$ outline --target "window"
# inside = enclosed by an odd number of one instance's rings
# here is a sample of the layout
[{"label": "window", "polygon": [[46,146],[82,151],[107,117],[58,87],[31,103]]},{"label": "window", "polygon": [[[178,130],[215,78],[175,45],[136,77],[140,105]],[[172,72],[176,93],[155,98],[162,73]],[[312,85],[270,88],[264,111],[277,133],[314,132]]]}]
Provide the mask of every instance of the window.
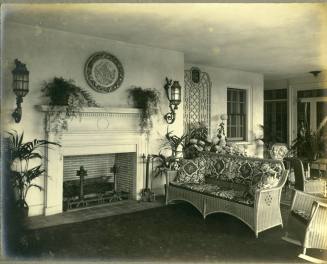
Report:
[{"label": "window", "polygon": [[227,135],[228,139],[233,140],[245,140],[246,136],[246,90],[231,88],[227,88],[227,113],[228,117],[227,122]]},{"label": "window", "polygon": [[264,93],[264,135],[265,141],[274,143],[278,142],[279,143],[287,143],[288,137],[288,121],[287,100],[288,94],[286,89],[277,89],[273,90],[265,90]]},{"label": "window", "polygon": [[321,124],[327,116],[327,93],[326,89],[313,89],[311,90],[302,90],[297,92],[298,101],[297,108],[297,128],[298,132],[303,127],[308,130],[312,131],[316,131]]}]

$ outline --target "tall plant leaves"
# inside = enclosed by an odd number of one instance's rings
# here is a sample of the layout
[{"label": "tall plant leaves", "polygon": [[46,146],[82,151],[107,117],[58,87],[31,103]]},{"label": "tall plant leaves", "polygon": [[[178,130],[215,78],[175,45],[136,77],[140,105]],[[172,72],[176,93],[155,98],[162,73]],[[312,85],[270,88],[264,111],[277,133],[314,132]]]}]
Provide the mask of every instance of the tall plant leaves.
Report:
[{"label": "tall plant leaves", "polygon": [[[11,163],[16,159],[25,160],[26,163],[33,159],[37,158],[41,159],[43,158],[41,152],[38,151],[39,148],[43,146],[61,146],[58,143],[45,140],[40,140],[36,139],[24,143],[24,133],[19,134],[15,130],[8,132],[9,136],[9,147],[11,156],[10,157]],[[32,187],[36,187],[40,189],[42,188],[33,182],[33,180],[42,175],[45,170],[41,168],[41,164],[31,169],[26,168],[25,171],[19,172],[11,171],[11,178],[13,187],[17,189],[19,197],[19,203],[26,204],[25,200],[28,190]]]}]

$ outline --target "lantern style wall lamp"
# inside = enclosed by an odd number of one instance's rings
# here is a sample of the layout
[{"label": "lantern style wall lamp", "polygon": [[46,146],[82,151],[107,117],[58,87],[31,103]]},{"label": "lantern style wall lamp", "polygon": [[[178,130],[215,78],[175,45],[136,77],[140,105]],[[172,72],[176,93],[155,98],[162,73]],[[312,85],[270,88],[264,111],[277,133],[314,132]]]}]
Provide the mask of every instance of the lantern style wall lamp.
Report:
[{"label": "lantern style wall lamp", "polygon": [[22,63],[17,59],[15,59],[16,68],[12,71],[13,77],[13,92],[15,93],[16,97],[16,103],[17,107],[13,113],[12,112],[12,116],[17,124],[18,123],[19,123],[21,119],[22,115],[22,111],[21,104],[23,102],[23,98],[29,91],[29,72],[26,67],[26,65]]},{"label": "lantern style wall lamp", "polygon": [[177,110],[179,105],[181,101],[181,87],[178,81],[174,81],[172,84],[172,80],[169,80],[166,76],[166,83],[164,87],[167,97],[169,101],[170,112],[167,113],[164,117],[167,123],[170,124],[174,123],[176,116],[175,110]]}]

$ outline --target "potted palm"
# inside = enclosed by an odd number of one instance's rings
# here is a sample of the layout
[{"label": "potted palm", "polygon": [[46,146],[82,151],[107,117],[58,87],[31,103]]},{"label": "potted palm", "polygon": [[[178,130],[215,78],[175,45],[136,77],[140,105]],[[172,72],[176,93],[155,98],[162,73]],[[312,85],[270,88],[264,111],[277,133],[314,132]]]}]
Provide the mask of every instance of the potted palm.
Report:
[{"label": "potted palm", "polygon": [[158,155],[153,155],[153,160],[157,162],[157,166],[155,168],[155,177],[163,175],[167,173],[167,171],[172,170],[177,170],[179,166],[178,162],[180,158],[180,154],[183,152],[179,150],[179,148],[184,146],[184,142],[187,135],[183,135],[180,137],[173,135],[173,132],[167,130],[165,137],[161,146],[161,150],[163,151],[167,150],[171,152],[171,155],[166,156],[161,153],[160,151]]},{"label": "potted palm", "polygon": [[308,126],[302,125],[302,129],[300,129],[297,138],[293,142],[291,148],[291,153],[297,156],[306,158],[310,161],[316,160],[320,157],[326,157],[326,150],[327,128],[327,116],[320,124],[316,131],[313,132],[305,128]]},{"label": "potted palm", "polygon": [[33,182],[34,180],[42,175],[44,171],[42,167],[42,161],[43,157],[39,150],[40,146],[55,145],[59,146],[59,144],[54,142],[50,142],[46,140],[40,140],[36,139],[27,142],[23,142],[24,138],[24,133],[19,134],[16,131],[12,132],[8,132],[9,136],[9,158],[11,174],[11,181],[16,197],[16,202],[17,208],[22,212],[23,216],[27,216],[29,208],[26,199],[29,190],[33,187],[37,188],[42,191],[42,187]]}]

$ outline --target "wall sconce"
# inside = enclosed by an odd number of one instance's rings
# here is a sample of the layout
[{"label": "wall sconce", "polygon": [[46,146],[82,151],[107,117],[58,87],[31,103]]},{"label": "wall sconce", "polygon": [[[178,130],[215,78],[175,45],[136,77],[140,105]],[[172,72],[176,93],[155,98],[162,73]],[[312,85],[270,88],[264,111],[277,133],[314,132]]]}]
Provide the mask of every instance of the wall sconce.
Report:
[{"label": "wall sconce", "polygon": [[169,80],[166,76],[166,83],[164,87],[167,97],[169,101],[170,112],[167,113],[164,117],[167,123],[170,124],[174,123],[176,115],[175,112],[178,108],[179,103],[180,105],[181,99],[181,87],[178,81],[174,81],[172,85],[172,80]]},{"label": "wall sconce", "polygon": [[22,63],[17,59],[15,59],[16,68],[12,71],[13,77],[13,92],[15,93],[16,97],[16,103],[17,107],[13,113],[12,112],[12,117],[13,117],[16,123],[19,123],[21,119],[22,115],[22,111],[21,104],[23,102],[23,98],[29,91],[29,72],[26,67],[26,65]]}]

